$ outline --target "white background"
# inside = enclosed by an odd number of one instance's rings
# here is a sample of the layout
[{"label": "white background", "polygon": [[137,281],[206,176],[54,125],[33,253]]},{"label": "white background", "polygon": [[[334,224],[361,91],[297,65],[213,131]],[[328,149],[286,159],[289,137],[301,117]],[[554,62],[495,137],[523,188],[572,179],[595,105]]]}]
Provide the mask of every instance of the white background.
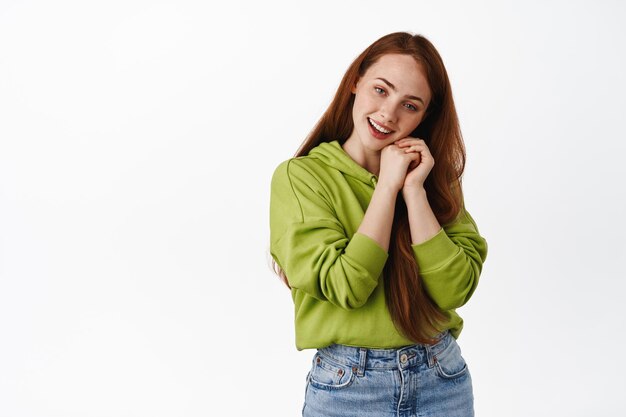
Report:
[{"label": "white background", "polygon": [[291,296],[269,269],[269,180],[277,163],[291,157],[330,101],[347,65],[369,44],[388,32],[403,30],[423,34],[435,44],[448,67],[469,158],[464,179],[467,206],[490,246],[479,288],[468,305],[459,311],[467,323],[459,341],[473,374],[476,416],[613,416],[626,414],[624,332],[626,174],[623,117],[626,107],[626,7],[619,1],[504,2],[346,1],[313,2],[231,1],[217,5],[204,1],[0,1],[0,417],[183,416],[294,416],[300,413],[312,350],[295,350]]}]

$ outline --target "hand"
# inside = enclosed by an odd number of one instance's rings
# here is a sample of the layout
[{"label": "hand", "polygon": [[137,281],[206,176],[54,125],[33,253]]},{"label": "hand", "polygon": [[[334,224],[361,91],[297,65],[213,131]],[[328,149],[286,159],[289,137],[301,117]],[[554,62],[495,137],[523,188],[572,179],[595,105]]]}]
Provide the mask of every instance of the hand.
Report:
[{"label": "hand", "polygon": [[420,154],[415,152],[405,152],[405,150],[398,146],[397,142],[389,145],[382,149],[381,154],[379,178],[378,184],[384,186],[388,186],[396,192],[403,188],[409,167],[413,163],[420,158]]},{"label": "hand", "polygon": [[424,140],[410,137],[408,137],[395,142],[398,148],[408,155],[414,155],[413,162],[408,166],[409,171],[405,177],[404,182],[402,186],[403,190],[410,188],[423,188],[426,178],[434,166],[435,162]]}]

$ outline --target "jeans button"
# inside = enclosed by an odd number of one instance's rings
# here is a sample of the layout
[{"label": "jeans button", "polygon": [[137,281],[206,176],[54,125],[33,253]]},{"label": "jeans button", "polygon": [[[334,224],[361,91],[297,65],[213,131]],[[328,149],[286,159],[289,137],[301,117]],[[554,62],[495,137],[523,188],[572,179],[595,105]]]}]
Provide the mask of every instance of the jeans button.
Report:
[{"label": "jeans button", "polygon": [[403,353],[400,357],[400,361],[403,365],[404,364],[406,363],[408,359],[407,355]]}]

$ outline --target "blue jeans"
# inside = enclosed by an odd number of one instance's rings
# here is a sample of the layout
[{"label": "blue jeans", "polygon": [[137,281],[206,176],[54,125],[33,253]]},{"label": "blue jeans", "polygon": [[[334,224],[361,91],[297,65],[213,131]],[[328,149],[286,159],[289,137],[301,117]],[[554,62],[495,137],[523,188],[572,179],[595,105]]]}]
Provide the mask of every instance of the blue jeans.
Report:
[{"label": "blue jeans", "polygon": [[472,383],[470,373],[455,339],[447,331],[439,335],[438,342],[433,345],[415,345],[394,349],[369,349],[335,344],[318,350],[313,357],[312,367],[307,377],[305,401],[302,413],[304,417],[348,417],[352,416],[401,417],[474,417]]}]

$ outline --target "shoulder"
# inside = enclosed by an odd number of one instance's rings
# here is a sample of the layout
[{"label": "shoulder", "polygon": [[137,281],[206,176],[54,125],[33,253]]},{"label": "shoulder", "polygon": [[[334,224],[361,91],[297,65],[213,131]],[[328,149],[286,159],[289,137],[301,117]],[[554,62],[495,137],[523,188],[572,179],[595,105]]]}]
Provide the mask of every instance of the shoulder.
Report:
[{"label": "shoulder", "polygon": [[272,186],[291,184],[296,183],[307,184],[311,186],[322,183],[323,178],[329,176],[329,167],[322,163],[318,158],[311,156],[302,156],[288,159],[280,163],[275,169],[272,178]]},{"label": "shoulder", "polygon": [[447,230],[452,229],[466,230],[466,229],[478,231],[478,228],[475,221],[466,208],[464,201],[455,219],[442,227]]}]

